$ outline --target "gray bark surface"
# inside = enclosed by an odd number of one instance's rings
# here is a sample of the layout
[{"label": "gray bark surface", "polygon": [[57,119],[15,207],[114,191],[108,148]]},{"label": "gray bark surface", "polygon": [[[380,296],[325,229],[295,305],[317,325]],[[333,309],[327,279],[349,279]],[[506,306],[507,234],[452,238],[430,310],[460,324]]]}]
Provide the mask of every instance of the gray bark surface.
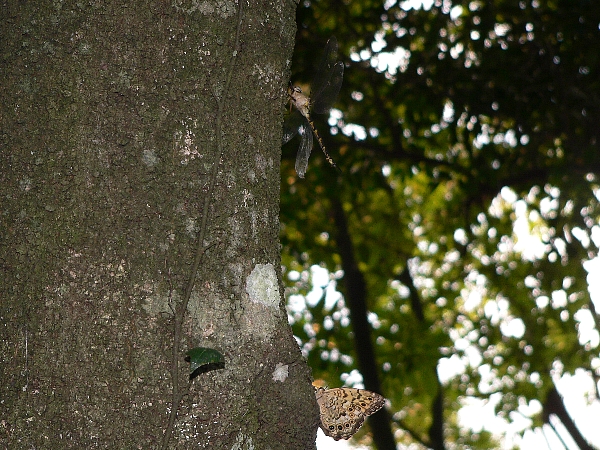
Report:
[{"label": "gray bark surface", "polygon": [[[282,109],[293,44],[295,3],[176,2],[37,2],[3,7],[1,39],[0,154],[0,326],[2,366],[0,373],[0,441],[10,448],[172,448],[313,449],[317,415],[309,372],[288,326],[283,302],[279,248],[279,173]],[[225,356],[225,368],[202,373],[190,382],[185,352],[194,347],[215,348]]]}]

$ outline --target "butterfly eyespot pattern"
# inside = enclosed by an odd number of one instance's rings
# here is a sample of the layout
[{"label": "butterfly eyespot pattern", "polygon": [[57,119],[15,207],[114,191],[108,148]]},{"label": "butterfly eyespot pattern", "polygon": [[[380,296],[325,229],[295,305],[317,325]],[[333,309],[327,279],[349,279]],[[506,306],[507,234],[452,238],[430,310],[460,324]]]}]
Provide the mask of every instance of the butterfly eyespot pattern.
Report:
[{"label": "butterfly eyespot pattern", "polygon": [[385,398],[379,394],[366,390],[351,388],[341,388],[325,389],[320,387],[315,389],[315,393],[320,412],[320,426],[325,434],[336,440],[347,439],[354,435],[364,422],[365,418],[381,409],[385,402]]}]

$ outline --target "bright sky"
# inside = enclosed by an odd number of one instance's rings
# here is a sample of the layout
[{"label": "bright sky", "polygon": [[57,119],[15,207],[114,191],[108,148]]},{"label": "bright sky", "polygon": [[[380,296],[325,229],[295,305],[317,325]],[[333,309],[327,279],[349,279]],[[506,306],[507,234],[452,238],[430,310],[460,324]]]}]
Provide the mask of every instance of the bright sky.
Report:
[{"label": "bright sky", "polygon": [[[550,427],[546,426],[541,430],[527,431],[522,439],[516,432],[528,426],[529,420],[524,418],[510,425],[495,416],[493,410],[493,404],[484,405],[473,401],[472,405],[463,407],[459,415],[462,421],[469,424],[473,429],[482,429],[485,423],[485,428],[503,437],[504,448],[509,449],[515,445],[520,449],[553,450],[564,450],[564,446]],[[600,415],[600,402],[595,402],[590,406],[586,400],[593,392],[593,381],[582,373],[572,376],[565,376],[557,383],[559,392],[563,395],[566,407],[584,436],[589,440],[592,446],[600,447],[600,431],[597,426]],[[318,450],[370,450],[366,447],[351,447],[347,441],[335,441],[327,436],[319,429],[316,442]],[[578,450],[578,448],[565,431],[561,436],[569,450]],[[554,419],[553,424],[560,433],[564,428],[560,422]]]},{"label": "bright sky", "polygon": [[372,450],[365,447],[360,447],[356,446],[350,447],[347,441],[341,440],[337,441],[325,435],[319,427],[316,443],[318,450]]}]

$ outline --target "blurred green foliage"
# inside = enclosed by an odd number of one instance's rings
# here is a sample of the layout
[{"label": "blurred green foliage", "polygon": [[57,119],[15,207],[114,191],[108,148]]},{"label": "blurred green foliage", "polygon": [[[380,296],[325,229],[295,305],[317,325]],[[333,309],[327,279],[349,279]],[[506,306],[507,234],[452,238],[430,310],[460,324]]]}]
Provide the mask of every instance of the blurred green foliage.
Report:
[{"label": "blurred green foliage", "polygon": [[[315,122],[342,174],[331,169],[317,147],[313,149],[305,180],[299,180],[293,170],[297,140],[283,147],[281,220],[284,264],[288,275],[300,273],[300,279],[287,278],[288,295],[308,293],[312,288],[309,267],[315,263],[327,268],[346,298],[335,204],[342,208],[352,244],[351,252],[366,283],[366,300],[382,392],[391,401],[392,425],[398,442],[432,445],[433,407],[441,383],[436,367],[449,357],[463,362],[463,372],[443,381],[443,433],[446,447],[493,448],[498,445],[487,433],[462,431],[456,417],[466,395],[485,399],[500,393],[497,414],[508,421],[519,406],[537,399],[543,407],[557,377],[580,368],[599,380],[598,341],[585,343],[577,336],[582,314],[598,328],[598,319],[589,296],[583,262],[598,255],[592,232],[598,221],[598,197],[600,110],[600,4],[588,1],[437,1],[428,9],[406,9],[394,2],[322,0],[298,5],[298,31],[292,78],[295,84],[309,82],[321,49],[330,35],[336,35],[346,67],[343,87],[336,105],[342,116],[333,126],[317,116]],[[320,301],[301,310],[289,308],[294,330],[317,378],[323,378],[333,387],[341,384],[340,377],[357,367],[353,329],[343,297],[327,310],[324,291]],[[525,233],[514,234],[518,217],[525,223],[533,240],[521,243]],[[542,425],[551,409],[532,417],[531,428]]]}]

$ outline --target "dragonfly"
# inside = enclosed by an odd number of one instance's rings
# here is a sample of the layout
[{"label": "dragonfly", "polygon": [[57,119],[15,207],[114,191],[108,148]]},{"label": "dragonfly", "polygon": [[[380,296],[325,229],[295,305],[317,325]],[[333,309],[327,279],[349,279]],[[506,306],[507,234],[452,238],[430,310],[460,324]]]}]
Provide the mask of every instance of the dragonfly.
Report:
[{"label": "dragonfly", "polygon": [[295,169],[300,178],[304,178],[308,165],[308,161],[313,145],[313,135],[315,136],[327,160],[332,167],[337,168],[335,163],[327,151],[323,142],[316,129],[311,116],[311,112],[322,114],[327,113],[338,96],[343,79],[344,63],[337,61],[338,45],[336,37],[331,37],[327,42],[322,59],[313,78],[311,85],[311,96],[305,95],[300,87],[290,85],[288,92],[289,100],[296,110],[285,120],[282,141],[283,145],[290,141],[298,133],[301,140],[296,158]]}]

